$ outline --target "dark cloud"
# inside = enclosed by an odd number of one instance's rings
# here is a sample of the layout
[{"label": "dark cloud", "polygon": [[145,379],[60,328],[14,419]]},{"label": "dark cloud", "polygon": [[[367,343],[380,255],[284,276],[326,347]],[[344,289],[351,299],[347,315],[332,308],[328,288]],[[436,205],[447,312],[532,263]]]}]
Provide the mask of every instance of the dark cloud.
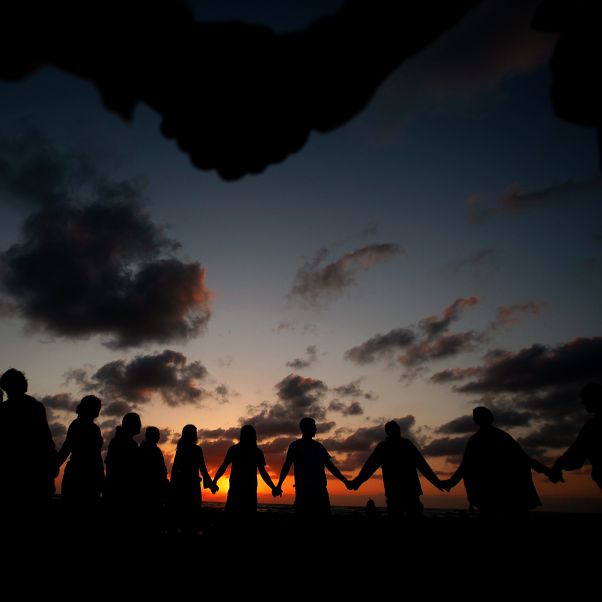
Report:
[{"label": "dark cloud", "polygon": [[150,355],[139,355],[129,361],[117,360],[104,365],[91,375],[83,374],[79,371],[68,373],[67,378],[73,380],[86,391],[96,391],[103,399],[126,403],[132,406],[148,403],[154,395],[170,406],[200,403],[209,393],[199,384],[209,376],[207,370],[200,361],[189,361],[182,353],[170,350]]},{"label": "dark cloud", "polygon": [[356,277],[360,272],[365,271],[378,264],[389,260],[406,252],[397,244],[373,244],[355,250],[344,255],[339,259],[330,263],[324,263],[329,254],[329,249],[322,249],[303,264],[296,274],[289,296],[314,304],[337,297],[348,287],[356,283]]},{"label": "dark cloud", "polygon": [[299,435],[299,421],[306,416],[312,417],[317,422],[318,432],[328,432],[335,426],[334,422],[326,421],[326,409],[323,404],[323,400],[328,391],[328,387],[323,381],[295,374],[290,374],[276,384],[278,401],[274,403],[265,402],[249,408],[249,415],[238,420],[242,424],[251,424],[256,428],[259,438],[265,438],[282,435]]},{"label": "dark cloud", "polygon": [[318,361],[318,357],[317,348],[315,345],[311,345],[306,348],[306,358],[297,358],[291,361],[286,363],[287,366],[292,368],[298,370],[304,369],[309,367],[313,364]]},{"label": "dark cloud", "polygon": [[478,375],[480,373],[481,369],[477,367],[473,367],[469,368],[460,368],[446,369],[438,372],[432,375],[429,380],[434,383],[439,384],[445,384],[462,380]]},{"label": "dark cloud", "polygon": [[39,401],[43,403],[45,407],[55,411],[69,412],[75,412],[77,406],[79,402],[73,399],[73,397],[68,393],[61,393],[53,395],[49,395],[39,398]]},{"label": "dark cloud", "polygon": [[357,379],[349,383],[332,388],[331,391],[338,396],[343,397],[362,398],[368,400],[373,400],[377,398],[377,395],[372,392],[368,392],[362,389],[360,385],[361,379]]},{"label": "dark cloud", "polygon": [[465,332],[444,334],[433,340],[424,340],[409,347],[404,353],[399,356],[399,362],[407,368],[412,368],[433,360],[438,360],[451,357],[467,351],[473,350],[482,340],[482,335],[474,331],[469,331]]},{"label": "dark cloud", "polygon": [[[526,411],[518,411],[512,408],[500,406],[494,406],[490,408],[494,416],[494,420],[495,426],[502,428],[509,428],[530,426],[532,421],[536,417],[535,413]],[[478,429],[471,415],[464,415],[440,426],[435,429],[435,433],[448,434],[460,434],[473,433]]]},{"label": "dark cloud", "polygon": [[358,401],[354,401],[349,404],[346,404],[337,400],[332,400],[328,406],[328,411],[340,412],[342,415],[347,416],[361,415],[364,413],[364,409]]},{"label": "dark cloud", "polygon": [[221,428],[213,429],[198,429],[198,435],[201,440],[212,439],[226,439],[234,442],[239,439],[240,431],[240,427],[233,427],[226,429]]},{"label": "dark cloud", "polygon": [[11,196],[28,201],[32,210],[22,227],[20,240],[0,254],[0,293],[5,297],[4,302],[31,327],[58,336],[78,338],[99,335],[108,337],[107,345],[114,348],[192,338],[203,332],[210,317],[210,293],[205,284],[205,270],[197,263],[184,263],[173,256],[179,245],[166,236],[165,229],[153,223],[143,204],[142,187],[135,182],[113,182],[101,175],[85,157],[72,157],[59,153],[42,137],[34,135],[17,141],[0,143],[0,191],[3,197]]},{"label": "dark cloud", "polygon": [[602,362],[602,336],[591,338],[578,338],[570,342],[553,347],[537,344],[515,353],[510,352],[498,354],[494,357],[490,356],[484,367],[480,378],[458,387],[458,391],[469,393],[521,392],[576,383],[584,383],[600,378]]},{"label": "dark cloud", "polygon": [[499,307],[496,312],[496,317],[490,326],[494,329],[511,326],[520,322],[522,316],[527,315],[539,316],[548,307],[548,303],[544,301],[531,301],[529,302]]},{"label": "dark cloud", "polygon": [[125,401],[122,400],[112,401],[104,406],[103,405],[102,412],[103,416],[113,416],[117,418],[122,418],[126,414],[133,411],[134,407],[130,404]]},{"label": "dark cloud", "polygon": [[466,437],[444,437],[435,439],[429,442],[427,445],[423,446],[422,451],[425,456],[436,457],[441,457],[448,456],[455,457],[462,456],[468,440],[468,436]]},{"label": "dark cloud", "polygon": [[[352,118],[365,107],[380,84],[402,63],[454,25],[477,0],[454,2],[439,0],[412,4],[363,0],[348,0],[336,14],[319,19],[303,30],[277,35],[269,28],[235,21],[219,23],[197,22],[184,0],[162,0],[141,8],[138,1],[111,2],[63,3],[51,8],[41,1],[5,8],[2,15],[6,34],[1,42],[0,77],[12,80],[24,77],[43,66],[52,65],[95,84],[107,109],[130,121],[138,104],[143,103],[160,113],[162,134],[175,140],[198,168],[216,170],[223,178],[232,179],[259,172],[303,147],[311,131],[328,132]],[[102,46],[103,53],[100,61],[95,51]],[[94,14],[94,27],[89,27],[90,14]],[[19,53],[10,51],[22,47],[27,49]]]},{"label": "dark cloud", "polygon": [[459,319],[461,313],[464,309],[473,307],[479,303],[479,297],[470,297],[466,298],[459,298],[443,310],[441,314],[429,316],[419,321],[418,326],[426,335],[429,340],[433,339],[447,332],[451,323]]},{"label": "dark cloud", "polygon": [[483,205],[480,197],[474,196],[468,200],[469,221],[475,224],[488,218],[500,215],[515,215],[524,213],[533,209],[578,202],[597,198],[602,190],[602,176],[597,176],[591,180],[579,182],[570,180],[566,182],[548,187],[542,190],[529,192],[525,191],[520,184],[515,183],[510,186],[504,195],[497,199],[492,206]]},{"label": "dark cloud", "polygon": [[345,352],[345,359],[349,360],[361,365],[372,363],[381,359],[390,359],[398,351],[411,345],[416,339],[416,334],[411,330],[407,328],[398,328],[390,331],[384,335],[378,334],[357,346],[352,348]]},{"label": "dark cloud", "polygon": [[63,423],[57,422],[50,422],[49,426],[52,436],[56,445],[58,442],[58,440],[65,438],[67,431],[67,427]]}]

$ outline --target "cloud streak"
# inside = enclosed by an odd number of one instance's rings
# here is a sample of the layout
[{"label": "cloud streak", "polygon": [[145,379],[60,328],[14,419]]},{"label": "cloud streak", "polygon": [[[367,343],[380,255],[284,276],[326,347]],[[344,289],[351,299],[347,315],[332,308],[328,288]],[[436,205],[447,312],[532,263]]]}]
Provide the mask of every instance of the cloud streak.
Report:
[{"label": "cloud streak", "polygon": [[357,282],[356,278],[362,272],[405,253],[403,249],[397,244],[373,244],[355,250],[346,254],[333,262],[325,263],[330,251],[324,247],[302,265],[295,276],[289,295],[290,299],[298,299],[310,304],[319,304],[339,297],[345,290]]}]

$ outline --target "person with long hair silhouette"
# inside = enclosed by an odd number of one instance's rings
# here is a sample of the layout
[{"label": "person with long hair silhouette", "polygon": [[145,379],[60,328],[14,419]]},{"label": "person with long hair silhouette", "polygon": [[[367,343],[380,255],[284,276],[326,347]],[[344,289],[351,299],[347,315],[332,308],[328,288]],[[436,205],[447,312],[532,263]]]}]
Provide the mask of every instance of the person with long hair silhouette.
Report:
[{"label": "person with long hair silhouette", "polygon": [[322,444],[314,440],[317,430],[315,420],[309,417],[304,417],[299,424],[302,434],[302,438],[292,442],[289,446],[285,461],[282,467],[278,483],[273,493],[274,496],[282,495],[282,485],[290,469],[294,464],[295,490],[295,510],[298,515],[304,517],[316,517],[330,515],[330,502],[327,487],[325,467],[338,479],[349,487],[349,481],[333,463],[330,455]]},{"label": "person with long hair silhouette", "polygon": [[99,415],[101,407],[101,400],[93,395],[88,395],[82,398],[76,409],[77,418],[70,424],[65,441],[58,453],[58,465],[60,466],[69,458],[64,471],[61,490],[62,497],[72,508],[93,506],[99,502],[104,482],[104,469],[101,454],[103,439],[99,427],[94,421]]},{"label": "person with long hair silhouette", "polygon": [[176,520],[185,532],[194,534],[200,526],[200,512],[202,501],[201,489],[200,485],[202,480],[204,488],[208,488],[215,494],[218,490],[209,476],[201,447],[197,445],[198,435],[196,425],[188,424],[183,428],[180,440],[178,441],[171,473],[171,483],[173,507],[176,514]]},{"label": "person with long hair silhouette", "polygon": [[388,513],[392,518],[415,517],[422,515],[423,509],[420,497],[423,493],[418,476],[417,471],[421,472],[425,478],[437,488],[442,491],[441,482],[412,441],[401,436],[401,429],[396,421],[388,421],[385,426],[386,439],[378,443],[360,471],[357,477],[351,481],[351,488],[356,490],[367,480],[371,477],[378,468],[382,468],[382,472]]},{"label": "person with long hair silhouette", "polygon": [[540,462],[528,456],[511,435],[493,426],[494,418],[493,414],[487,407],[476,407],[473,411],[473,419],[479,428],[468,440],[461,463],[450,479],[442,481],[443,488],[449,491],[463,479],[470,506],[478,508],[480,515],[491,517],[515,516],[523,514],[541,504],[540,500],[534,485],[531,470],[545,474],[551,479],[552,471]]},{"label": "person with long hair silhouette", "polygon": [[230,447],[227,452],[223,462],[214,476],[214,485],[217,486],[219,478],[223,475],[229,465],[232,465],[229,482],[229,489],[225,508],[226,512],[242,514],[254,514],[257,510],[257,470],[274,495],[277,491],[275,486],[265,467],[266,463],[264,455],[257,445],[257,435],[255,429],[252,425],[244,425],[240,432],[240,442]]},{"label": "person with long hair silhouette", "polygon": [[109,445],[105,459],[106,471],[105,497],[111,508],[116,511],[130,511],[135,508],[139,500],[139,449],[134,437],[140,433],[141,427],[140,417],[136,412],[126,413],[122,419],[122,424],[116,428],[116,432]]},{"label": "person with long hair silhouette", "polygon": [[562,470],[572,471],[581,468],[588,459],[591,464],[591,476],[595,483],[602,489],[602,383],[588,383],[581,391],[581,400],[586,411],[593,415],[584,425],[573,443],[555,463],[552,469],[552,480],[557,481],[562,480]]},{"label": "person with long hair silhouette", "polygon": [[2,480],[8,490],[2,496],[0,503],[20,513],[36,512],[37,508],[49,501],[55,489],[54,480],[58,473],[56,450],[49,426],[44,405],[27,394],[28,382],[23,372],[10,368],[0,376],[0,388],[6,392],[7,398],[0,406],[0,472]]}]

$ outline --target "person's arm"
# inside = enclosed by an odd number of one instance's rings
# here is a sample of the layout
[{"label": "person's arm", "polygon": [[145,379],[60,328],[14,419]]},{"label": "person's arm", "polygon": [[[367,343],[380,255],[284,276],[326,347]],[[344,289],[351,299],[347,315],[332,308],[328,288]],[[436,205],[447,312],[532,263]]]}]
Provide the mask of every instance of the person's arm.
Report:
[{"label": "person's arm", "polygon": [[556,461],[552,470],[558,471],[567,470],[575,470],[581,468],[587,459],[587,451],[586,442],[587,436],[585,432],[587,425],[585,425],[582,429],[574,442]]},{"label": "person's arm", "polygon": [[414,446],[415,454],[415,461],[416,467],[429,482],[434,486],[441,491],[445,490],[444,489],[443,484],[431,468],[421,453],[416,446]]},{"label": "person's arm", "polygon": [[381,465],[380,455],[378,445],[365,462],[359,473],[351,482],[352,488],[356,490],[366,481],[372,476]]},{"label": "person's arm", "polygon": [[65,440],[63,444],[58,452],[57,457],[57,466],[60,468],[70,455],[72,451],[73,427],[73,423],[69,426]]},{"label": "person's arm", "polygon": [[213,484],[217,487],[218,480],[225,472],[232,461],[231,455],[231,448],[229,448],[224,460],[216,472],[213,480]]},{"label": "person's arm", "polygon": [[293,454],[289,445],[286,458],[281,470],[278,483],[273,491],[274,497],[278,496],[282,496],[282,485],[285,479],[288,474],[293,463]]},{"label": "person's arm", "polygon": [[198,466],[202,476],[204,483],[204,488],[209,488],[214,495],[218,490],[218,489],[213,482],[208,472],[204,458],[202,450],[199,445],[198,450]]},{"label": "person's arm", "polygon": [[339,469],[335,466],[330,457],[325,461],[325,466],[335,477],[341,481],[348,487],[350,487],[350,483],[349,479],[342,474]]},{"label": "person's arm", "polygon": [[266,484],[272,490],[272,494],[277,489],[272,480],[265,467],[266,466],[259,466],[258,469],[259,473]]}]

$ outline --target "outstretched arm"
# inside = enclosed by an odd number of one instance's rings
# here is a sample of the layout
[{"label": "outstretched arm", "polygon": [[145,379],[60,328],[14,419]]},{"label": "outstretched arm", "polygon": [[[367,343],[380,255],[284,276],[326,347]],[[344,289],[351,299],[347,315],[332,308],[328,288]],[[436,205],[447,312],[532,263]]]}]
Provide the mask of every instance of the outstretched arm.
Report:
[{"label": "outstretched arm", "polygon": [[289,472],[292,465],[292,459],[289,452],[282,467],[279,478],[278,483],[275,489],[280,492],[281,496],[281,488],[284,481]]},{"label": "outstretched arm", "polygon": [[376,470],[381,466],[381,462],[376,449],[368,458],[364,464],[362,468],[356,478],[352,480],[352,488],[356,490],[366,481],[373,475]]},{"label": "outstretched arm", "polygon": [[325,467],[338,479],[343,482],[346,486],[350,486],[350,481],[340,471],[333,463],[331,459],[325,460]]},{"label": "outstretched arm", "polygon": [[213,481],[213,485],[217,486],[218,481],[220,478],[225,472],[230,463],[227,457],[226,457],[216,472]]},{"label": "outstretched arm", "polygon": [[199,469],[201,473],[204,483],[204,488],[208,488],[215,494],[218,490],[218,489],[211,479],[209,474],[205,463],[204,456],[201,449],[199,447],[199,452],[198,458],[199,462]]},{"label": "outstretched arm", "polygon": [[67,435],[65,440],[57,455],[57,467],[61,468],[60,467],[68,458],[72,451],[72,432],[71,427],[67,430]]},{"label": "outstretched arm", "polygon": [[438,489],[442,492],[444,489],[443,484],[433,471],[418,449],[416,447],[416,467],[428,481]]},{"label": "outstretched arm", "polygon": [[266,469],[264,465],[258,467],[259,473],[266,484],[271,490],[273,494],[278,492],[278,491]]}]

